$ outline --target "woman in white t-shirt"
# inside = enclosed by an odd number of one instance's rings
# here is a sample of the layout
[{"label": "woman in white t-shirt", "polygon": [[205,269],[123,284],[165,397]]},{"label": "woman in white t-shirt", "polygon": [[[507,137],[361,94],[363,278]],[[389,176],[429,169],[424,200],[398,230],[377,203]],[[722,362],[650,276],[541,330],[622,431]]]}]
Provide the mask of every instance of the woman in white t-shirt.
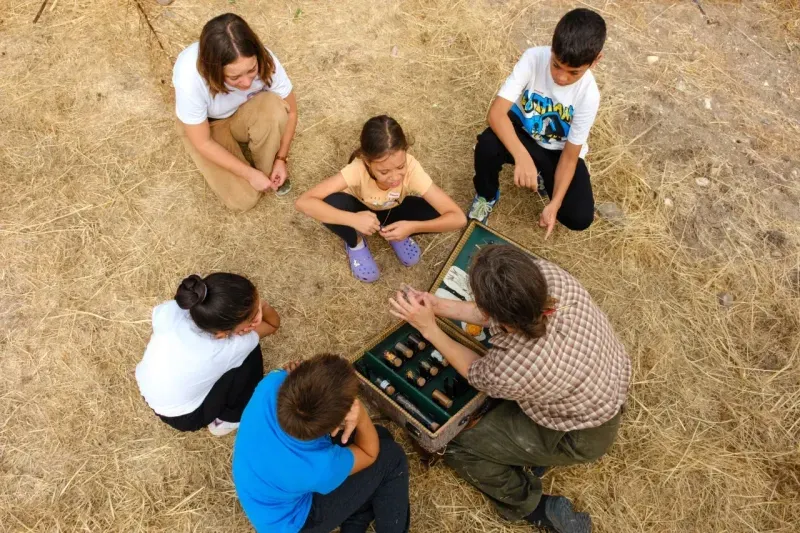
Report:
[{"label": "woman in white t-shirt", "polygon": [[136,366],[135,374],[141,393],[148,404],[165,423],[181,431],[195,431],[207,426],[213,435],[224,435],[236,429],[244,409],[263,375],[263,362],[258,339],[274,333],[280,325],[279,314],[265,301],[261,301],[254,285],[244,277],[228,273],[215,273],[203,278],[193,274],[181,282],[174,299],[156,306],[152,315],[153,332],[141,362]]},{"label": "woman in white t-shirt", "polygon": [[[291,81],[275,55],[265,48],[257,36],[241,17],[229,12],[210,20],[203,28],[199,42],[191,44],[178,56],[173,71],[178,129],[187,150],[210,187],[229,208],[244,211],[254,207],[263,191],[275,190],[278,195],[286,194],[290,187],[287,177],[287,160],[297,121],[297,109]],[[239,143],[248,143],[254,167],[245,158]]]}]

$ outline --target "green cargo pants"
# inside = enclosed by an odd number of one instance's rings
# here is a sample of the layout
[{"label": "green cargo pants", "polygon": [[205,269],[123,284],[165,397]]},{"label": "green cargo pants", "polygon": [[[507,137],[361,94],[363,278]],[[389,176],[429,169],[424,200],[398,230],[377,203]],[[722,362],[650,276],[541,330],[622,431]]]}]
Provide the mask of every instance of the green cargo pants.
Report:
[{"label": "green cargo pants", "polygon": [[591,462],[603,456],[613,443],[617,434],[621,417],[619,413],[610,420],[598,427],[567,432],[551,430],[535,423],[522,411],[515,401],[502,401],[472,428],[463,432],[449,443],[444,455],[444,461],[462,477],[489,497],[501,515],[508,520],[518,520],[531,513],[539,503],[542,493],[542,481],[524,467],[547,466],[559,466]]}]

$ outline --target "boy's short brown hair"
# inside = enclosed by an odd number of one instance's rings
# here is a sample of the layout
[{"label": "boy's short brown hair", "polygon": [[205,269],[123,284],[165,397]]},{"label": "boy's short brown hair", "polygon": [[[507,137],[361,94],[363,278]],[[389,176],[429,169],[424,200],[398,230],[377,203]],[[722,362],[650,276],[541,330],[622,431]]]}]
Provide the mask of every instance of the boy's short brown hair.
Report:
[{"label": "boy's short brown hair", "polygon": [[533,257],[511,245],[487,245],[475,255],[469,272],[470,286],[474,296],[475,303],[481,311],[501,324],[522,332],[529,337],[538,338],[545,334],[547,317],[543,312],[555,303],[549,296],[547,284]]},{"label": "boy's short brown hair", "polygon": [[305,441],[317,439],[331,432],[341,424],[352,405],[358,392],[359,382],[352,365],[341,356],[323,352],[303,362],[289,374],[279,389],[277,403],[278,420],[283,431],[295,438]]}]

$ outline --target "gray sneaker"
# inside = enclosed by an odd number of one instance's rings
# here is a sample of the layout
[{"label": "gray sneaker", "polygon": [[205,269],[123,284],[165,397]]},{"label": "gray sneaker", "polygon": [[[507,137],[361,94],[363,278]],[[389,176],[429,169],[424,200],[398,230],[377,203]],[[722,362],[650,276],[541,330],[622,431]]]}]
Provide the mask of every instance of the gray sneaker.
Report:
[{"label": "gray sneaker", "polygon": [[499,190],[493,200],[488,200],[480,195],[476,194],[474,198],[468,214],[468,218],[485,224],[494,207],[499,200],[500,194]]},{"label": "gray sneaker", "polygon": [[284,182],[276,191],[276,196],[280,197],[285,195],[289,193],[291,190],[292,186],[289,178],[287,178]]}]

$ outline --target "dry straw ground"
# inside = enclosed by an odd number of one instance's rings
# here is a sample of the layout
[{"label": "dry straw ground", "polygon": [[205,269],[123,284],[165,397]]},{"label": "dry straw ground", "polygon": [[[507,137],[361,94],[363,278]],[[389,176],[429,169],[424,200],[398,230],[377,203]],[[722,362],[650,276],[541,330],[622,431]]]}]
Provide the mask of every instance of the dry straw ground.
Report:
[{"label": "dry straw ground", "polygon": [[[491,97],[523,48],[546,42],[560,13],[575,5],[592,5],[606,14],[611,36],[598,77],[604,97],[590,155],[597,200],[616,202],[627,214],[621,227],[600,220],[585,234],[558,230],[547,243],[534,223],[543,204],[505,181],[503,201],[490,224],[577,275],[609,315],[629,351],[635,370],[628,411],[619,440],[607,457],[594,465],[554,469],[545,479],[546,488],[568,495],[593,515],[598,532],[795,532],[800,522],[800,304],[800,161],[800,10],[797,1],[703,1],[708,21],[692,1],[650,2],[623,0],[552,1],[342,0],[337,2],[268,0],[177,0],[170,8],[139,0],[159,38],[149,31],[134,0],[51,0],[38,24],[31,24],[40,0],[1,0],[0,5],[0,312],[2,323],[0,374],[0,531],[247,531],[249,526],[236,501],[229,470],[232,438],[178,434],[157,421],[138,395],[132,372],[149,337],[149,309],[169,297],[185,273],[227,270],[249,274],[284,317],[282,332],[263,343],[269,366],[321,350],[349,353],[393,319],[385,312],[387,295],[403,281],[429,286],[457,236],[423,236],[424,259],[409,271],[399,266],[384,242],[375,245],[384,276],[374,287],[355,282],[349,274],[339,243],[317,224],[295,213],[290,199],[267,198],[244,216],[226,211],[208,190],[174,135],[170,76],[172,60],[211,16],[230,9],[246,17],[282,60],[295,83],[301,118],[290,167],[296,194],[342,167],[364,119],[382,111],[396,116],[415,139],[414,153],[436,180],[465,207],[471,195],[471,149]],[[528,531],[524,525],[503,523],[483,498],[442,465],[425,470],[412,458],[413,532]],[[721,291],[734,296],[729,308],[718,304]]]}]

